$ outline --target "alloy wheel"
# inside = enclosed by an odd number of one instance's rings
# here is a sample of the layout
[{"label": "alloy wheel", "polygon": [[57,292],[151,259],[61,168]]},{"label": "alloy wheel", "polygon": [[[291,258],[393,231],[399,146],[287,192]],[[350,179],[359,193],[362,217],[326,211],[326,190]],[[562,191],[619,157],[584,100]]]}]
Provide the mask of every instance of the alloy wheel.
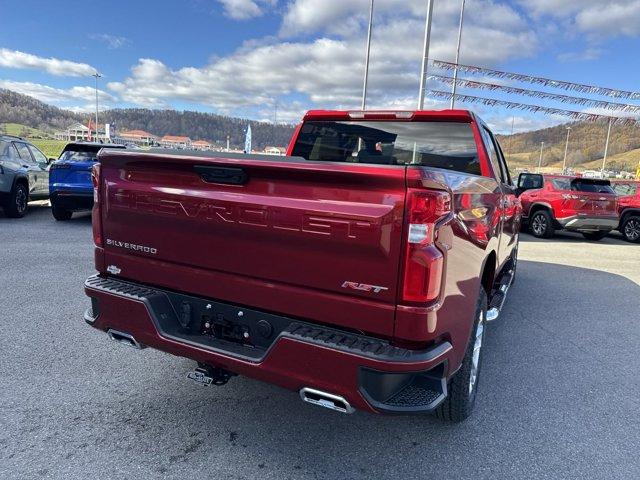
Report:
[{"label": "alloy wheel", "polygon": [[532,228],[533,232],[537,235],[543,235],[547,228],[547,222],[546,218],[542,215],[535,215],[532,221]]},{"label": "alloy wheel", "polygon": [[16,191],[15,202],[17,211],[21,214],[24,213],[27,207],[27,196],[23,188],[18,188],[17,193]]},{"label": "alloy wheel", "polygon": [[634,218],[626,222],[624,229],[625,236],[631,241],[636,242],[640,237],[640,221]]}]

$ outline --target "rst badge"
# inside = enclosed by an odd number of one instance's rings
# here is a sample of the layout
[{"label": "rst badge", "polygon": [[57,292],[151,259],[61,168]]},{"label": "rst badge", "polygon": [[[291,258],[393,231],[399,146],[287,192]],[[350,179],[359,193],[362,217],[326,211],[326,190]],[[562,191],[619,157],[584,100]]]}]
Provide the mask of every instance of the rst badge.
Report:
[{"label": "rst badge", "polygon": [[346,281],[342,284],[342,288],[360,291],[374,293],[380,293],[389,289],[386,287],[378,286],[355,282]]}]

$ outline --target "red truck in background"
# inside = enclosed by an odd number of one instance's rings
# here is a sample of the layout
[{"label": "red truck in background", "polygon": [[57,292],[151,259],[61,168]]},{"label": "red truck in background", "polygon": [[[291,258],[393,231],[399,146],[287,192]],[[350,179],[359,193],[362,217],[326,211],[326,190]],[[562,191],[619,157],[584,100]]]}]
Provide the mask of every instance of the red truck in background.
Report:
[{"label": "red truck in background", "polygon": [[633,243],[640,243],[640,181],[616,181],[612,183],[612,187],[618,196],[618,212],[620,219],[618,229],[626,240]]},{"label": "red truck in background", "polygon": [[593,179],[555,175],[543,175],[523,172],[518,178],[518,189],[523,210],[523,221],[528,224],[531,234],[539,238],[552,238],[557,230],[564,229],[581,233],[587,240],[599,240],[605,237],[613,230],[617,228],[619,223],[617,198],[609,180]]},{"label": "red truck in background", "polygon": [[467,417],[475,404],[486,321],[497,318],[516,270],[521,210],[500,146],[483,121],[466,110],[408,112],[310,111],[294,134],[286,157],[221,153],[113,151],[103,150],[94,171],[95,203],[93,214],[96,275],[86,280],[85,291],[92,301],[84,320],[116,340],[139,349],[147,346],[198,361],[198,367],[188,377],[204,385],[223,384],[233,375],[241,374],[297,391],[305,402],[350,414],[355,408],[375,413],[412,413],[436,411],[444,420],[459,421]]}]

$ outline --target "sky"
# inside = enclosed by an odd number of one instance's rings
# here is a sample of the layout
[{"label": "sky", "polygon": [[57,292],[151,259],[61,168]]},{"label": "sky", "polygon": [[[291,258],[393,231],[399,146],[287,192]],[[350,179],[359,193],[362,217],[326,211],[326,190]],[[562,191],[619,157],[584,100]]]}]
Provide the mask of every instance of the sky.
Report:
[{"label": "sky", "polygon": [[[95,84],[91,74],[100,71],[99,90],[101,109],[123,107],[169,108],[209,112],[273,122],[277,106],[277,122],[297,122],[308,108],[359,108],[361,101],[369,0],[155,0],[67,1],[1,0],[0,57],[0,86],[70,110],[88,112],[95,110]],[[636,55],[640,48],[640,0],[502,0],[467,0],[460,63],[633,91],[639,90],[640,68]],[[416,109],[418,95],[427,0],[375,0],[368,97],[368,108]],[[430,58],[453,61],[458,30],[460,0],[435,0]],[[458,105],[476,110],[496,131],[507,132],[514,123],[516,131],[535,129],[567,121],[560,117],[473,105]],[[558,107],[548,100],[504,96],[496,92],[459,89],[462,93]],[[447,102],[427,98],[427,108],[446,108]],[[431,81],[428,88],[450,89]],[[582,107],[563,105],[559,108],[586,110]],[[475,76],[474,80],[501,82]]]}]

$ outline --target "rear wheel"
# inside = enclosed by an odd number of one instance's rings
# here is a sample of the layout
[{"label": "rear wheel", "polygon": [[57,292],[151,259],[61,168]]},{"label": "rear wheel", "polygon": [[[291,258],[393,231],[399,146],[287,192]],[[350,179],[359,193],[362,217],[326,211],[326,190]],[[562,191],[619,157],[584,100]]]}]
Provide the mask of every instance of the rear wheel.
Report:
[{"label": "rear wheel", "polygon": [[533,235],[538,238],[549,238],[553,237],[555,230],[553,224],[553,220],[551,214],[546,210],[537,210],[532,216],[530,220],[530,230]]},{"label": "rear wheel", "polygon": [[585,239],[592,241],[598,241],[604,238],[608,235],[609,231],[600,231],[596,232],[582,232],[582,236],[583,235]]},{"label": "rear wheel", "polygon": [[25,216],[28,206],[28,187],[23,183],[17,183],[14,187],[9,197],[9,200],[5,207],[5,212],[8,217],[15,218],[21,218]]},{"label": "rear wheel", "polygon": [[53,202],[51,204],[53,217],[58,221],[67,221],[71,219],[72,215],[72,211],[63,208],[57,205]]},{"label": "rear wheel", "polygon": [[484,339],[487,303],[487,296],[485,290],[481,288],[476,308],[474,324],[461,367],[448,384],[448,396],[436,410],[436,415],[441,419],[454,422],[460,422],[469,417],[475,405],[478,384],[482,362],[482,348]]},{"label": "rear wheel", "polygon": [[640,243],[640,216],[633,215],[629,215],[625,217],[622,223],[620,230],[624,238],[628,241],[634,243]]}]

